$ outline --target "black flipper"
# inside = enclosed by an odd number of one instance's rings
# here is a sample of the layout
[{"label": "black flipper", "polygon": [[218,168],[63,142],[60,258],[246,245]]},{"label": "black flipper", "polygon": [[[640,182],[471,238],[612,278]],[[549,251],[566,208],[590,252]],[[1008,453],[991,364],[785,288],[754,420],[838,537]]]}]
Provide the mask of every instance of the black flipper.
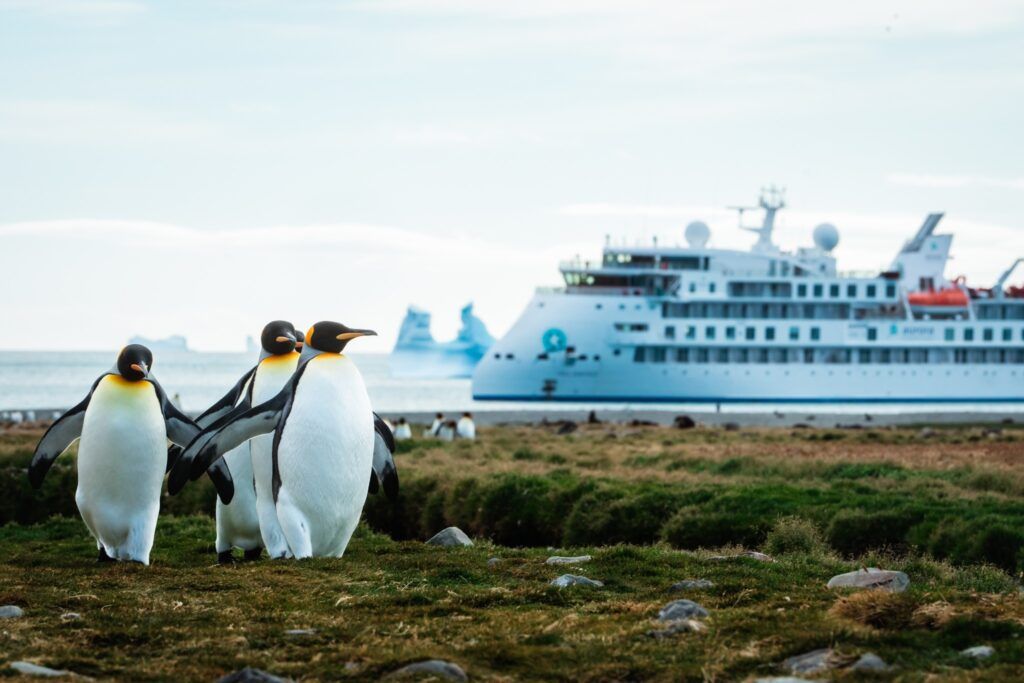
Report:
[{"label": "black flipper", "polygon": [[227,464],[227,461],[221,458],[216,461],[207,469],[207,473],[213,484],[222,503],[226,505],[230,503],[234,494],[234,488],[233,479]]},{"label": "black flipper", "polygon": [[384,421],[374,412],[374,420],[375,434],[374,439],[373,466],[369,487],[369,492],[374,495],[382,486],[387,497],[392,500],[398,496],[399,484],[397,469],[393,459],[395,448],[395,442],[393,434]]},{"label": "black flipper", "polygon": [[36,489],[40,488],[47,473],[56,459],[76,440],[81,436],[86,411],[96,387],[106,374],[99,377],[93,384],[87,396],[78,404],[67,411],[51,425],[42,438],[36,448],[28,469],[28,475],[31,485]]},{"label": "black flipper", "polygon": [[247,392],[247,387],[258,366],[253,367],[241,377],[231,390],[205,411],[196,419],[196,423],[202,428],[207,428],[229,413],[235,408],[243,394]]},{"label": "black flipper", "polygon": [[170,471],[181,455],[184,449],[180,446],[176,444],[171,444],[167,450],[167,461],[165,474]]},{"label": "black flipper", "polygon": [[179,446],[187,446],[201,432],[201,428],[185,414],[178,410],[168,398],[164,390],[155,377],[150,376],[146,380],[153,385],[157,395],[165,422],[168,439]]}]

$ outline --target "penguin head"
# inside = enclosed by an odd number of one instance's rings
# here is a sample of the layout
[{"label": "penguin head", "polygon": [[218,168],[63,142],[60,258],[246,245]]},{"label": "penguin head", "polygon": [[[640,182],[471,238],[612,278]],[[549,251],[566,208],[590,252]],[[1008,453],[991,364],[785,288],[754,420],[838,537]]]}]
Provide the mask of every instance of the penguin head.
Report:
[{"label": "penguin head", "polygon": [[334,321],[321,321],[310,327],[305,336],[305,345],[319,352],[328,353],[342,353],[348,342],[362,336],[376,336],[376,331],[365,329],[355,329]]},{"label": "penguin head", "polygon": [[296,328],[295,333],[296,339],[295,350],[301,353],[304,345],[305,337],[304,333]]},{"label": "penguin head", "polygon": [[291,322],[278,320],[268,323],[264,328],[261,335],[261,344],[265,353],[271,355],[280,355],[287,354],[295,350],[297,341],[296,332]]},{"label": "penguin head", "polygon": [[129,381],[139,381],[147,378],[153,363],[153,357],[151,352],[147,347],[137,344],[130,344],[121,350],[118,357],[116,367],[120,376]]}]

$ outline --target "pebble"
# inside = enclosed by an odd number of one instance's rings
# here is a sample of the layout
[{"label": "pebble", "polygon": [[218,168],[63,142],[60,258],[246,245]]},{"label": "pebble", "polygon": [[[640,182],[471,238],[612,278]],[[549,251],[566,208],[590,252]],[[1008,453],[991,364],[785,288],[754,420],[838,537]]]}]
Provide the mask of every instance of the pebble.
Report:
[{"label": "pebble", "polygon": [[576,575],[568,574],[564,574],[551,581],[550,585],[562,588],[577,585],[592,587],[603,587],[603,582]]},{"label": "pebble", "polygon": [[592,557],[589,555],[585,555],[581,556],[554,556],[547,558],[545,563],[551,565],[562,565],[579,564],[591,561]]},{"label": "pebble", "polygon": [[885,570],[870,567],[832,577],[827,584],[827,588],[857,588],[885,590],[891,592],[900,593],[905,591],[909,585],[909,577],[904,572]]},{"label": "pebble", "polygon": [[449,680],[462,682],[468,681],[468,677],[462,668],[453,663],[435,659],[414,663],[406,666],[392,673],[388,677],[398,677],[424,673],[440,677]]},{"label": "pebble", "polygon": [[674,592],[688,590],[701,590],[711,588],[714,586],[713,582],[705,579],[688,579],[672,584],[668,590]]},{"label": "pebble", "polygon": [[19,618],[24,615],[24,611],[19,607],[15,605],[5,605],[0,607],[0,618]]},{"label": "pebble", "polygon": [[246,667],[242,669],[229,674],[219,679],[216,683],[288,683],[291,679],[285,679],[256,668],[250,667]]},{"label": "pebble", "polygon": [[673,622],[667,628],[650,630],[645,635],[659,639],[661,639],[681,633],[702,631],[707,627],[702,623],[692,619],[686,619]]},{"label": "pebble", "polygon": [[832,657],[833,653],[831,649],[825,648],[798,655],[784,660],[782,666],[795,674],[807,674],[820,672],[832,668]]},{"label": "pebble", "polygon": [[682,599],[669,602],[661,609],[658,616],[658,620],[664,622],[673,622],[691,619],[699,619],[707,617],[709,614],[707,610],[699,604],[690,600]]},{"label": "pebble", "polygon": [[313,635],[316,633],[315,629],[290,629],[284,631],[285,635],[292,636],[308,636]]},{"label": "pebble", "polygon": [[441,531],[425,542],[428,544],[446,547],[472,546],[473,542],[462,530],[457,527],[452,526]]},{"label": "pebble", "polygon": [[878,656],[873,653],[865,653],[855,662],[851,665],[850,669],[854,671],[867,672],[878,672],[887,671],[890,667]]},{"label": "pebble", "polygon": [[69,612],[61,615],[61,619],[64,621],[74,621],[81,620],[82,618],[81,614],[73,612]]},{"label": "pebble", "polygon": [[960,652],[961,655],[977,659],[986,659],[992,656],[995,651],[992,646],[976,646],[965,649]]},{"label": "pebble", "polygon": [[50,677],[77,676],[76,674],[66,670],[58,670],[24,661],[16,661],[8,665],[19,673],[24,675],[44,677]]}]

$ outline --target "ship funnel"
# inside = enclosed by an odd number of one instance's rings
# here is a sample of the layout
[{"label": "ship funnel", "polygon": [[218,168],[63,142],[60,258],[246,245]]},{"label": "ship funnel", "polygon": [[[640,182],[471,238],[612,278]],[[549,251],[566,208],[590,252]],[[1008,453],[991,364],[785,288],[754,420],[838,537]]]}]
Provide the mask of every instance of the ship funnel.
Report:
[{"label": "ship funnel", "polygon": [[707,224],[701,221],[694,221],[687,225],[685,232],[685,238],[690,247],[695,248],[701,248],[705,247],[709,240],[710,236],[710,230]]}]

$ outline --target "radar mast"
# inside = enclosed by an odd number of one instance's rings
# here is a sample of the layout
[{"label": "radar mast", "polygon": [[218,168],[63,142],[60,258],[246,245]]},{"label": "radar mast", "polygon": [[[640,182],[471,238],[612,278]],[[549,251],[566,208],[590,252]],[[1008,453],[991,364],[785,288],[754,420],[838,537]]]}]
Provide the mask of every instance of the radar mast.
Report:
[{"label": "radar mast", "polygon": [[[754,233],[759,236],[757,242],[752,246],[752,251],[762,253],[778,253],[779,249],[772,240],[775,218],[777,211],[785,207],[785,188],[780,188],[773,185],[762,189],[757,207],[747,206],[736,206],[728,207],[738,212],[739,228]],[[745,211],[751,211],[763,208],[765,213],[762,224],[756,227],[743,225],[743,215]]]}]

